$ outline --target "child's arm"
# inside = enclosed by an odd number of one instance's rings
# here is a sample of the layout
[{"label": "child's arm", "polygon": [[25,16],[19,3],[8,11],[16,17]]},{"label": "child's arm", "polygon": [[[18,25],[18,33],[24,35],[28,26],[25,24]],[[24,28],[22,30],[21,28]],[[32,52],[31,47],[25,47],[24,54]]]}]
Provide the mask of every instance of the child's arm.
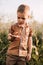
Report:
[{"label": "child's arm", "polygon": [[20,38],[21,37],[17,34],[19,33],[15,31],[15,26],[11,26],[11,27],[10,31],[9,29],[8,40],[12,41],[16,38]]},{"label": "child's arm", "polygon": [[9,42],[10,41],[12,41],[12,35],[14,31],[13,26],[13,24],[9,30],[8,37]]},{"label": "child's arm", "polygon": [[20,38],[20,36],[16,35],[12,35],[10,32],[8,35],[8,40],[11,41],[16,38]]},{"label": "child's arm", "polygon": [[31,29],[29,34],[28,41],[28,50],[27,59],[30,60],[31,59],[32,47],[32,36],[33,34]]},{"label": "child's arm", "polygon": [[29,37],[28,44],[28,50],[27,59],[30,60],[31,59],[32,47],[32,37]]}]

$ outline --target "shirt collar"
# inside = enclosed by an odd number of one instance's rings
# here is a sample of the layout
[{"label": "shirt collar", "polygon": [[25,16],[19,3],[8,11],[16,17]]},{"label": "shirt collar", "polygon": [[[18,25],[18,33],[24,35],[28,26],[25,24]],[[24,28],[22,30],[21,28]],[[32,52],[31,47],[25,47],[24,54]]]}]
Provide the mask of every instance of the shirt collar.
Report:
[{"label": "shirt collar", "polygon": [[26,23],[25,23],[21,25],[18,23],[17,22],[17,26],[23,28],[27,26],[29,25]]}]

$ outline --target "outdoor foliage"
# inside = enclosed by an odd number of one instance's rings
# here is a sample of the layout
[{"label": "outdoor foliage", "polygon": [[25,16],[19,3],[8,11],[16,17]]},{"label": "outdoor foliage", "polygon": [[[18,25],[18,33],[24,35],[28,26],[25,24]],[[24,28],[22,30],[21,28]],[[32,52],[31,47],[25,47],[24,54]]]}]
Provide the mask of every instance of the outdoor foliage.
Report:
[{"label": "outdoor foliage", "polygon": [[[43,29],[43,25],[41,28],[37,28],[37,29],[33,27],[34,28],[33,31],[33,40],[32,53],[32,57],[30,61],[27,61],[27,65],[43,65],[43,33],[41,29]],[[0,65],[5,65],[6,59],[6,52],[8,48],[9,42],[7,38],[7,33],[9,33],[5,30],[6,31],[0,32]],[[35,23],[34,25],[36,25]]]},{"label": "outdoor foliage", "polygon": [[30,61],[27,63],[30,65],[43,65],[43,36],[41,32],[36,32],[38,33],[33,36],[33,46],[32,53],[32,57]]},{"label": "outdoor foliage", "polygon": [[7,38],[7,34],[5,30],[3,33],[0,33],[0,65],[5,65],[6,59],[6,53],[8,46],[9,42]]}]

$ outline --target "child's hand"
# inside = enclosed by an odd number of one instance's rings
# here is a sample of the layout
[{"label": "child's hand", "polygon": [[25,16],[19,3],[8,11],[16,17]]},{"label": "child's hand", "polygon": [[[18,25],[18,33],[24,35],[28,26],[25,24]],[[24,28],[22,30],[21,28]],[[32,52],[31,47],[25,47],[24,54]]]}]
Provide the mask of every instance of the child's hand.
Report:
[{"label": "child's hand", "polygon": [[18,32],[15,32],[12,36],[12,37],[19,38],[20,38],[20,34],[19,36]]},{"label": "child's hand", "polygon": [[31,58],[31,54],[27,54],[27,60],[29,61]]},{"label": "child's hand", "polygon": [[10,32],[8,35],[8,40],[10,40],[12,36],[12,34]]},{"label": "child's hand", "polygon": [[11,40],[13,38],[19,38],[20,40],[20,36],[18,35],[12,35],[10,32],[8,35],[8,40]]},{"label": "child's hand", "polygon": [[18,35],[12,35],[12,37],[20,38],[20,36]]}]

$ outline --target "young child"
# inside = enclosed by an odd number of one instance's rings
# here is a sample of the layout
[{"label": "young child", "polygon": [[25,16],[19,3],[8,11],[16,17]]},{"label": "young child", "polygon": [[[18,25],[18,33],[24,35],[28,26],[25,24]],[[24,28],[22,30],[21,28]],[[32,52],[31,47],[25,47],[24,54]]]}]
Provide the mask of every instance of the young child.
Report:
[{"label": "young child", "polygon": [[26,59],[29,60],[31,59],[32,45],[32,31],[29,25],[28,23],[27,25],[27,22],[31,16],[30,13],[30,7],[26,5],[22,4],[18,7],[17,14],[17,20],[18,20],[16,24],[15,22],[15,24],[11,26],[8,36],[8,38],[11,42],[7,51],[6,65],[16,65],[14,64],[19,65],[26,65]]}]

